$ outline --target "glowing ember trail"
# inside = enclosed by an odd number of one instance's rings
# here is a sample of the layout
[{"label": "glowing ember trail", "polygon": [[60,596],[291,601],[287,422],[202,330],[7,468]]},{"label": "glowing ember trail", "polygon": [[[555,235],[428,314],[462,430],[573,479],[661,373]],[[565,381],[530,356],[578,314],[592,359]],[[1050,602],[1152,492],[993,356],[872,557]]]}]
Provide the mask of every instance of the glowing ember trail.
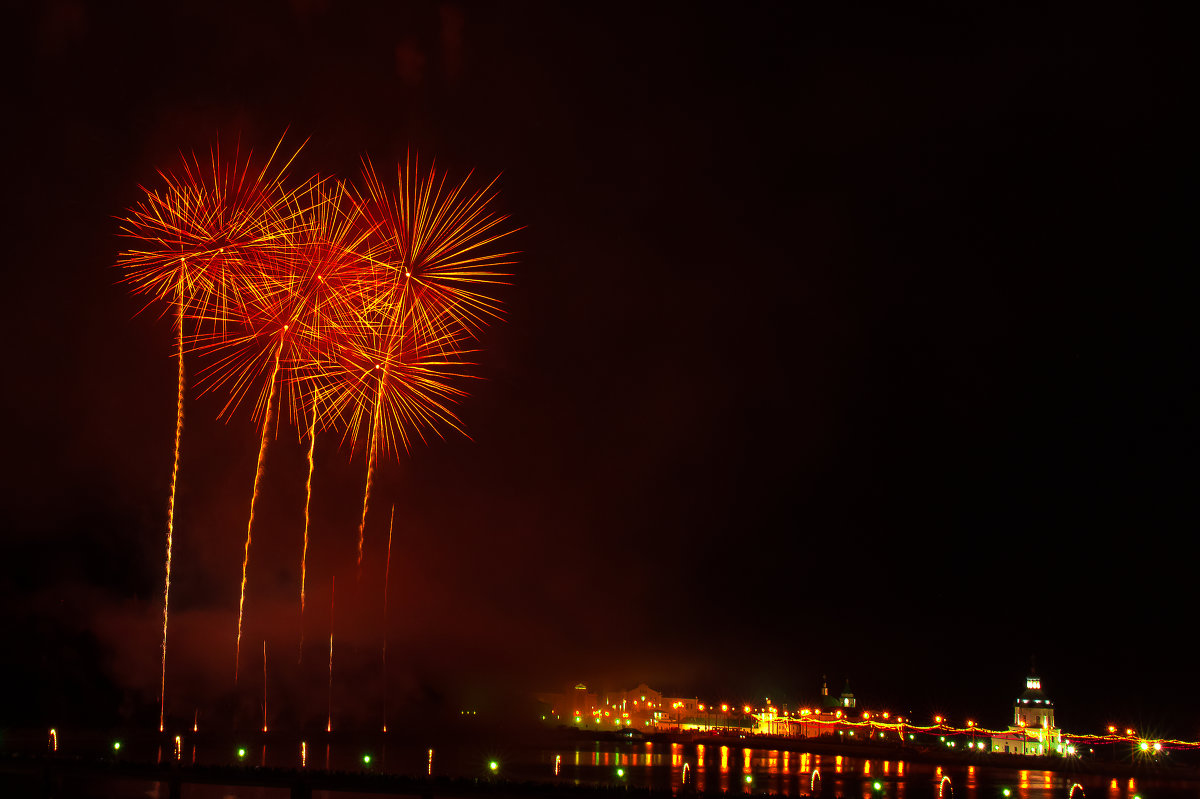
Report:
[{"label": "glowing ember trail", "polygon": [[245,542],[241,584],[235,657],[235,683],[237,682],[238,668],[240,661],[240,643],[243,619],[247,569],[255,507],[259,493],[259,488],[265,465],[266,454],[270,433],[280,360],[283,345],[282,341],[276,351],[273,370],[270,380],[270,390],[267,402],[252,494],[249,517]]},{"label": "glowing ember trail", "polygon": [[172,560],[173,532],[173,524],[177,479],[180,455],[180,446],[184,417],[185,376],[184,369],[184,337],[183,328],[184,302],[181,285],[178,295],[176,326],[178,347],[177,410],[174,445],[174,455],[168,504],[163,621],[163,639],[161,649],[162,667],[160,701],[160,733],[164,732],[165,702],[165,688],[170,581]]},{"label": "glowing ember trail", "polygon": [[268,732],[267,715],[267,647],[265,639],[263,642],[263,719],[262,732]]},{"label": "glowing ember trail", "polygon": [[[380,378],[380,394],[376,404],[375,417],[373,421],[371,433],[368,443],[367,462],[367,472],[362,509],[362,515],[359,527],[357,565],[359,578],[361,576],[361,567],[363,555],[365,523],[367,518],[369,499],[373,483],[374,469],[377,446],[377,435],[379,423],[379,407],[382,402],[383,383],[387,372],[383,371]],[[377,369],[381,368],[377,365]]]},{"label": "glowing ember trail", "polygon": [[387,675],[386,656],[388,632],[387,621],[388,595],[388,586],[390,571],[390,556],[394,518],[394,504],[391,509],[386,560],[385,565],[385,579],[383,589],[383,628],[382,661],[383,684],[382,693],[382,713],[383,717],[382,732],[387,733]]},{"label": "glowing ember trail", "polygon": [[193,732],[198,732],[198,708],[194,710]]},{"label": "glowing ember trail", "polygon": [[177,735],[175,737],[175,748],[174,752],[176,761],[181,761],[182,741],[181,736]]},{"label": "glowing ember trail", "polygon": [[52,752],[57,752],[57,733],[55,728],[51,728],[49,731],[49,747]]},{"label": "glowing ember trail", "polygon": [[330,630],[329,665],[328,698],[327,721],[327,733],[331,732],[332,689],[334,626],[334,603],[336,583],[336,575],[331,578],[331,597]]},{"label": "glowing ember trail", "polygon": [[308,472],[306,484],[306,498],[304,512],[304,529],[301,565],[300,602],[300,651],[297,662],[302,662],[304,632],[305,586],[306,580],[306,559],[309,539],[310,509],[312,490],[312,478],[314,470],[314,457],[317,411],[316,404],[314,401],[309,432],[309,446],[307,454]]},{"label": "glowing ember trail", "polygon": [[300,750],[301,768],[306,768],[307,762],[307,746],[305,741],[301,741]]}]

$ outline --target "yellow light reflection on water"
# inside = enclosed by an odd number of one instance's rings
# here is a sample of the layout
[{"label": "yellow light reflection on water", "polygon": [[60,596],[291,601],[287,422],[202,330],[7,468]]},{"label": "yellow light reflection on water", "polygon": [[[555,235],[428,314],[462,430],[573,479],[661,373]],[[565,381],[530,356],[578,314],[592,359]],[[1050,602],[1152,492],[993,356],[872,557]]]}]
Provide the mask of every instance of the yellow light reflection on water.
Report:
[{"label": "yellow light reflection on water", "polygon": [[727,774],[729,766],[729,746],[720,746],[720,774]]}]

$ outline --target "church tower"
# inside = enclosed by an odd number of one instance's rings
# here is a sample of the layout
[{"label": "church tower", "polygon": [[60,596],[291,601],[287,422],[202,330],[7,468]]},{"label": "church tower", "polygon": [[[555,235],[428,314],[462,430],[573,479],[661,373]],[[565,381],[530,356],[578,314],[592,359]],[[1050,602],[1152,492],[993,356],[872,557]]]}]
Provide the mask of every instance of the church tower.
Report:
[{"label": "church tower", "polygon": [[1031,668],[1031,673],[1027,676],[1025,691],[1014,701],[1014,712],[1013,725],[1036,729],[1040,728],[1044,729],[1055,728],[1054,711],[1053,703],[1042,688],[1040,678],[1037,674],[1035,669]]},{"label": "church tower", "polygon": [[[1013,740],[1007,736],[1000,742],[1004,744],[1004,751],[1014,751],[1023,754],[1043,755],[1063,752],[1061,732],[1056,726],[1053,703],[1042,687],[1041,679],[1035,667],[1031,665],[1025,689],[1014,702],[1013,721],[1009,728],[1011,735],[1015,736],[1017,745],[1010,750]],[[1000,748],[993,739],[993,750],[997,752]]]}]

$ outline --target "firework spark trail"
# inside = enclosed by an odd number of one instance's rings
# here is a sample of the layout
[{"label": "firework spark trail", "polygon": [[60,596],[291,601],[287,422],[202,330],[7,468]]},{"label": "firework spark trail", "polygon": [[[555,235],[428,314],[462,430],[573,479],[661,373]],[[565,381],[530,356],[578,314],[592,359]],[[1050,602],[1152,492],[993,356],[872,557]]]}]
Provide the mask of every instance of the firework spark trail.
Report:
[{"label": "firework spark trail", "polygon": [[266,454],[270,433],[279,367],[280,355],[282,351],[282,341],[276,352],[273,371],[270,380],[270,389],[263,424],[263,428],[251,501],[250,511],[245,542],[240,595],[235,660],[235,685],[237,680],[240,657],[240,642],[242,630],[247,570],[255,506],[259,493],[259,487],[264,470]]},{"label": "firework spark trail", "polygon": [[160,733],[164,731],[165,707],[165,687],[168,625],[169,615],[169,597],[173,540],[173,523],[176,493],[177,478],[180,456],[180,447],[184,416],[185,375],[184,368],[184,336],[183,331],[184,299],[181,284],[178,295],[178,307],[176,323],[178,348],[177,411],[174,444],[174,455],[168,502],[167,537],[166,550],[163,619],[163,638],[161,650],[162,665],[160,703]]},{"label": "firework spark trail", "polygon": [[331,732],[332,689],[334,629],[334,604],[336,584],[336,576],[332,576],[331,581],[330,642],[329,653],[328,709],[327,710],[327,733]]},{"label": "firework spark trail", "polygon": [[265,640],[263,642],[263,721],[262,730],[264,733],[268,732],[267,715],[267,644]]},{"label": "firework spark trail", "polygon": [[363,553],[365,526],[367,517],[369,500],[373,483],[375,462],[378,445],[379,409],[382,399],[384,376],[381,374],[379,398],[377,402],[370,436],[368,441],[367,464],[367,473],[363,499],[362,514],[359,527],[357,565],[359,578],[361,576],[361,568]]},{"label": "firework spark trail", "polygon": [[387,733],[387,674],[386,657],[388,634],[387,618],[388,600],[388,587],[390,571],[390,555],[394,522],[394,503],[390,514],[387,552],[385,566],[385,579],[383,587],[383,627],[382,660],[383,687],[382,692],[382,713],[383,717],[382,732]]},{"label": "firework spark trail", "polygon": [[317,411],[315,400],[313,405],[309,435],[309,446],[307,454],[308,472],[306,484],[306,499],[304,513],[305,522],[301,563],[300,606],[300,650],[298,662],[302,661],[304,635],[304,628],[303,621],[305,606],[306,559],[309,538],[310,508],[312,489],[312,480],[314,469],[314,457]]}]

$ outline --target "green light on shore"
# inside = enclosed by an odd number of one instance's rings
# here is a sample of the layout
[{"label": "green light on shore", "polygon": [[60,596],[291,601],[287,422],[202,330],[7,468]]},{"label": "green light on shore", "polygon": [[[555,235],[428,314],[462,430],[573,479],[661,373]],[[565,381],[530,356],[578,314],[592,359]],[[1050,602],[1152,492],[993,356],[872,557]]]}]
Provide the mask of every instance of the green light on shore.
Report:
[{"label": "green light on shore", "polygon": [[239,758],[244,758],[246,754],[246,750],[243,748],[238,748],[237,753]]},{"label": "green light on shore", "polygon": [[619,778],[623,778],[625,775],[624,769],[622,768],[618,768],[616,773]]},{"label": "green light on shore", "polygon": [[371,756],[368,754],[364,754],[363,757],[363,762],[365,765],[369,765],[371,761]]},{"label": "green light on shore", "polygon": [[1008,788],[1004,788],[1002,792],[1005,797],[1007,797],[1011,796],[1011,790]]},{"label": "green light on shore", "polygon": [[113,745],[113,747],[115,751],[119,751],[121,747],[121,742],[119,741],[115,741]]},{"label": "green light on shore", "polygon": [[493,772],[498,771],[499,765],[498,761],[493,760],[489,762],[489,769]]},{"label": "green light on shore", "polygon": [[875,791],[879,791],[883,788],[880,782],[873,782],[873,787]]}]

